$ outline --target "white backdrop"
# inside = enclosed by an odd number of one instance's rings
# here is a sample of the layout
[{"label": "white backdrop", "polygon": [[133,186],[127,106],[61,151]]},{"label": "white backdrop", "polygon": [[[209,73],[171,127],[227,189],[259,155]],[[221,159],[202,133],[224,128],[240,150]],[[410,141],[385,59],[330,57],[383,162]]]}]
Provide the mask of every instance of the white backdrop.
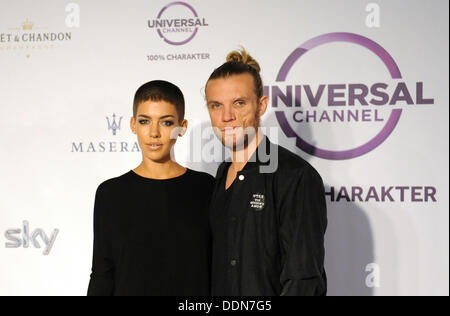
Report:
[{"label": "white backdrop", "polygon": [[[192,161],[192,142],[209,122],[203,94],[203,87],[210,73],[223,62],[226,54],[242,45],[261,63],[263,80],[271,98],[279,91],[285,95],[291,86],[295,96],[276,98],[278,106],[271,105],[263,120],[264,126],[278,128],[277,142],[308,160],[322,175],[328,193],[329,226],[326,238],[326,261],[330,295],[449,295],[449,189],[448,0],[381,0],[377,1],[349,0],[219,1],[187,0],[188,5],[176,3],[163,10],[171,1],[0,0],[0,263],[0,295],[85,295],[89,279],[92,250],[92,214],[96,187],[104,180],[120,175],[137,166],[141,159],[129,126],[134,92],[143,83],[157,78],[172,81],[184,91],[187,103],[186,116],[190,123],[190,132],[176,145],[177,160],[183,165],[215,175],[217,163]],[[292,66],[281,81],[279,72],[289,55],[299,47],[308,49]],[[359,84],[356,94],[368,88],[367,105],[361,105],[361,98],[352,106],[350,88],[354,84]],[[333,111],[345,115],[358,112],[358,121],[333,119]],[[301,107],[287,107],[300,90]],[[154,20],[174,23],[171,27],[154,28]],[[183,18],[198,22],[199,26],[183,26]],[[366,144],[365,151],[357,150],[344,157],[339,155]],[[107,129],[115,120],[121,129]],[[395,117],[399,121],[389,126],[388,118]],[[311,122],[301,121],[308,113]],[[389,59],[394,63],[389,66],[382,62]],[[388,131],[375,137],[385,126]]]}]

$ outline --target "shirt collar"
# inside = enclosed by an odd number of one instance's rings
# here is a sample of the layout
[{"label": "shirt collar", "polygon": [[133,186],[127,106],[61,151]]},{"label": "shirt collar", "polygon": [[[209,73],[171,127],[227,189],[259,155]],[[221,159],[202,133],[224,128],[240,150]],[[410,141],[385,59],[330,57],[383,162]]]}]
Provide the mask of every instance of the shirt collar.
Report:
[{"label": "shirt collar", "polygon": [[266,166],[270,165],[270,159],[272,158],[270,154],[274,151],[274,147],[275,145],[271,143],[267,136],[264,136],[263,140],[259,144],[257,149],[251,157],[245,166],[241,173],[252,173],[256,171],[259,172],[260,166]]},{"label": "shirt collar", "polygon": [[[268,137],[264,135],[263,139],[258,146],[255,152],[244,167],[242,171],[238,172],[238,176],[241,174],[246,174],[259,173],[261,166],[269,166],[273,157],[271,157],[271,153],[274,152],[278,153],[278,150],[274,150],[277,146],[270,141]],[[232,162],[230,159],[224,162],[221,172],[218,177],[220,179],[225,176]]]}]

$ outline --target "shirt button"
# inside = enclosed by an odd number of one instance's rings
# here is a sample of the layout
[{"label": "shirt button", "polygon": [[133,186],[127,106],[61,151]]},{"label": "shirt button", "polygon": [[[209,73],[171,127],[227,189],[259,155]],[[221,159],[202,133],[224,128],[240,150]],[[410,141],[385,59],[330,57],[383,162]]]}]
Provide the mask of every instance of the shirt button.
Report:
[{"label": "shirt button", "polygon": [[240,175],[239,178],[240,181],[244,181],[245,180],[245,176],[244,175]]},{"label": "shirt button", "polygon": [[231,262],[231,266],[236,266],[237,264],[237,260],[232,260]]}]

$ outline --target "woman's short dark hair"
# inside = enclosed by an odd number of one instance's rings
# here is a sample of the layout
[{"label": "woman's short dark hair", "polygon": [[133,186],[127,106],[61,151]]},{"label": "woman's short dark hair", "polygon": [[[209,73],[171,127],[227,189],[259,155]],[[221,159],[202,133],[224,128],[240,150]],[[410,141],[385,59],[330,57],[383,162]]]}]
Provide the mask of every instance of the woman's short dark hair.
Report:
[{"label": "woman's short dark hair", "polygon": [[134,99],[133,108],[133,116],[136,117],[139,105],[143,102],[149,101],[149,100],[157,102],[158,101],[165,101],[169,103],[174,105],[178,114],[180,122],[184,120],[185,112],[185,102],[183,94],[181,90],[175,85],[169,82],[161,80],[155,80],[144,84],[136,91]]}]

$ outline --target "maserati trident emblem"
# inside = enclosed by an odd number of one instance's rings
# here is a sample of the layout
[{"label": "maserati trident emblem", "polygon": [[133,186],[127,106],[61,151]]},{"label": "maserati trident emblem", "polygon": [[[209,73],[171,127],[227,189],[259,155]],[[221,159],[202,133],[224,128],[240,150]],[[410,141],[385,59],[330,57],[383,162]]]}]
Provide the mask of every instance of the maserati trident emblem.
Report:
[{"label": "maserati trident emblem", "polygon": [[110,117],[106,117],[108,124],[108,130],[112,130],[112,132],[114,136],[117,134],[117,130],[120,130],[121,128],[121,122],[123,117],[120,117],[118,124],[116,121],[116,114],[113,114],[112,119],[112,123],[109,118]]}]

